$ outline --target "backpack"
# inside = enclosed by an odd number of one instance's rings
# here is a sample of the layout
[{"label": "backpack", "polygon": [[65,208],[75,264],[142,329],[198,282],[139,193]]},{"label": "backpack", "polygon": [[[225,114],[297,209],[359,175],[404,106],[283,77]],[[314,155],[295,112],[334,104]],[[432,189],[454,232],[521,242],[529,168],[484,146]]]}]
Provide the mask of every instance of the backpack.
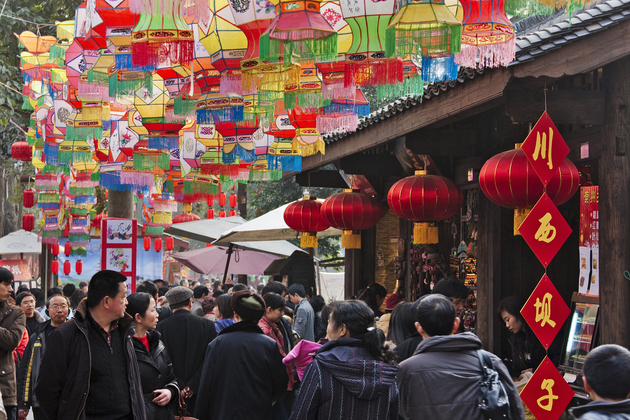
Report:
[{"label": "backpack", "polygon": [[488,420],[497,420],[502,419],[507,420],[511,420],[510,403],[507,393],[499,377],[498,373],[494,368],[492,360],[490,356],[486,351],[479,349],[477,353],[481,365],[483,377],[480,383],[480,392],[478,398],[478,402],[479,408],[483,415]]}]

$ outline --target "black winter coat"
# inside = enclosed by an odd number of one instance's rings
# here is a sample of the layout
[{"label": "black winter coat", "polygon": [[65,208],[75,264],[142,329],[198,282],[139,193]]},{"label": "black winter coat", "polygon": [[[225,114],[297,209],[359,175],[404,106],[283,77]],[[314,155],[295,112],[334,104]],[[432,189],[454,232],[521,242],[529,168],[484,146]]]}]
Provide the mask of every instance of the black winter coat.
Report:
[{"label": "black winter coat", "polygon": [[288,379],[287,370],[283,363],[276,341],[265,335],[256,323],[243,321],[230,326],[222,330],[217,338],[208,346],[204,363],[195,415],[200,420],[252,420],[271,420],[273,402],[278,400],[287,389]]},{"label": "black winter coat", "polygon": [[52,321],[48,320],[38,326],[37,330],[30,336],[29,341],[18,367],[17,374],[17,381],[18,409],[29,409],[32,407],[40,407],[33,392],[34,386],[38,381],[41,362],[45,348],[46,342],[46,329]]},{"label": "black winter coat", "polygon": [[[74,318],[56,329],[48,336],[46,347],[41,363],[39,380],[35,387],[35,391],[40,407],[46,415],[48,420],[78,420],[85,419],[85,406],[90,388],[91,364],[100,362],[96,360],[92,360],[88,335],[90,322],[87,318],[87,297],[81,301],[76,311]],[[134,325],[129,314],[119,320],[119,326],[124,334],[128,377],[133,416],[134,420],[146,420],[139,370],[133,344]]]},{"label": "black winter coat", "polygon": [[[147,336],[149,343],[150,353],[141,341],[137,339],[133,340],[139,367],[145,404],[147,419],[156,420],[173,420],[177,404],[179,392],[172,364],[167,351],[160,339],[160,333],[156,331],[148,331]],[[153,391],[157,389],[166,389],[171,390],[172,396],[168,405],[164,406],[160,406],[152,402],[154,397]]]}]

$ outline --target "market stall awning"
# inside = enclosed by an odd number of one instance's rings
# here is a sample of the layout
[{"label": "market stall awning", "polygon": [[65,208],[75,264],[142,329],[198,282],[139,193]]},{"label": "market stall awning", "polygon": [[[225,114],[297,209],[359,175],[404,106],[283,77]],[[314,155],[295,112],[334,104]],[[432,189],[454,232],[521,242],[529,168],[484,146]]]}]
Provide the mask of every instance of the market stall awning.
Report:
[{"label": "market stall awning", "polygon": [[[222,247],[211,247],[178,253],[170,255],[176,260],[189,267],[198,273],[207,274],[213,274],[224,273],[225,268],[229,257],[228,248]],[[241,274],[262,275],[268,266],[277,259],[277,256],[268,253],[239,249],[233,249],[229,268],[226,274]]]},{"label": "market stall awning", "polygon": [[0,238],[0,255],[10,254],[29,253],[41,254],[42,248],[42,243],[38,241],[38,237],[36,234],[21,229]]},{"label": "market stall awning", "polygon": [[[267,241],[280,240],[291,240],[299,237],[299,233],[289,228],[284,219],[284,210],[291,203],[288,203],[265,214],[257,218],[234,227],[230,230],[222,234],[215,242],[216,245],[226,245],[237,242]],[[322,232],[318,232],[319,237],[328,236],[341,235],[341,230],[330,228]]]}]

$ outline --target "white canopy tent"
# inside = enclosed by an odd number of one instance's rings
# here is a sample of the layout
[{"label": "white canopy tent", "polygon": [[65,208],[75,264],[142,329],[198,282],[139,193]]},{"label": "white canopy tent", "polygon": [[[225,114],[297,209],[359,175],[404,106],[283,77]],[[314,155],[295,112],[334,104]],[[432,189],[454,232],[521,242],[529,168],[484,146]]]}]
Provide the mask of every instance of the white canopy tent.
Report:
[{"label": "white canopy tent", "polygon": [[0,255],[26,253],[37,254],[41,254],[42,250],[42,244],[38,239],[38,235],[21,229],[0,238]]}]

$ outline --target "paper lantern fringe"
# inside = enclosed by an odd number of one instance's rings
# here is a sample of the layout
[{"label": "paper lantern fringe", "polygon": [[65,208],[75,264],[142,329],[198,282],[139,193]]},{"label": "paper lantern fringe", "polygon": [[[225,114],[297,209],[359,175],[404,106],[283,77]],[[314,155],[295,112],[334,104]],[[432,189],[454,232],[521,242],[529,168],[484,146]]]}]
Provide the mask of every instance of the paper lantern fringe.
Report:
[{"label": "paper lantern fringe", "polygon": [[395,84],[401,82],[403,78],[403,64],[401,59],[384,59],[382,60],[373,60],[358,62],[345,61],[344,82],[345,86],[364,86],[387,85]]},{"label": "paper lantern fringe", "polygon": [[386,55],[391,57],[396,55],[399,56],[406,56],[412,54],[422,55],[424,57],[438,57],[459,52],[461,49],[461,24],[451,24],[433,23],[425,24],[420,23],[412,25],[407,25],[403,28],[391,27],[386,30]]},{"label": "paper lantern fringe", "polygon": [[461,66],[471,68],[478,68],[507,67],[515,58],[515,38],[505,43],[475,46],[463,44],[460,53],[455,54],[454,61]]},{"label": "paper lantern fringe", "polygon": [[455,64],[454,56],[453,55],[446,57],[432,58],[426,57],[422,57],[422,79],[428,83],[449,80],[455,80],[458,75],[459,65]]}]

